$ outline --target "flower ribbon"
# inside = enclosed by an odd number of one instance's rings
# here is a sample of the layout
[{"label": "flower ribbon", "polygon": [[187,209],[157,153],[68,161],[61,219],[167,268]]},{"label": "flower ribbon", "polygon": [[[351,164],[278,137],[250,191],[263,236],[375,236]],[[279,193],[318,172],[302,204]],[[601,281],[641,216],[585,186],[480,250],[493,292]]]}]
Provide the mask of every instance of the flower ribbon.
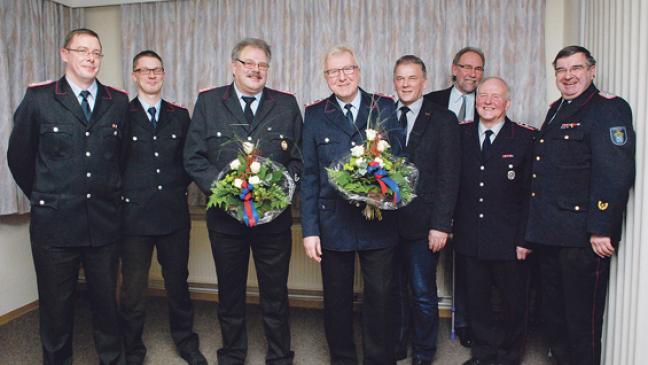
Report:
[{"label": "flower ribbon", "polygon": [[239,195],[240,200],[243,202],[244,212],[243,218],[245,223],[248,227],[254,227],[259,219],[258,214],[255,207],[252,193],[254,188],[253,184],[248,184],[248,182],[244,180],[241,186],[241,192]]},{"label": "flower ribbon", "polygon": [[387,171],[380,167],[379,163],[375,161],[371,161],[368,165],[369,165],[367,172],[373,174],[377,181],[381,189],[382,194],[384,195],[388,192],[388,187],[392,190],[393,194],[393,200],[395,204],[399,203],[401,199],[400,194],[400,190],[397,183],[389,177]]}]

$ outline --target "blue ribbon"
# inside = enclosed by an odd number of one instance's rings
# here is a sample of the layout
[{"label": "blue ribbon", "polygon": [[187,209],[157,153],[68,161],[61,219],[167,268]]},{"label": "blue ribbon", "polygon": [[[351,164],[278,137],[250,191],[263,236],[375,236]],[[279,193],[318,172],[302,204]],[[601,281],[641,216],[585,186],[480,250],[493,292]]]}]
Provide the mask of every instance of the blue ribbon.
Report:
[{"label": "blue ribbon", "polygon": [[241,193],[239,195],[240,200],[243,202],[243,207],[244,211],[243,218],[245,223],[248,227],[252,227],[258,223],[259,219],[258,213],[255,207],[252,194],[254,187],[252,183],[244,184],[241,189]]},{"label": "blue ribbon", "polygon": [[392,191],[394,195],[394,203],[396,204],[401,201],[400,192],[398,185],[395,181],[388,177],[388,172],[381,167],[377,164],[368,167],[367,171],[375,176],[379,183],[381,182],[388,186]]}]

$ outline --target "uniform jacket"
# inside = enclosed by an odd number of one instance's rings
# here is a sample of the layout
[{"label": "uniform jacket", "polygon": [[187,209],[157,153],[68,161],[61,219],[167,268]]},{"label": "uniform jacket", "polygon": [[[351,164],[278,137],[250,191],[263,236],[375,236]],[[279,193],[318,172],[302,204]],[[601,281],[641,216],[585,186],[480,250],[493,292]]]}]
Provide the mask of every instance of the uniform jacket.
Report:
[{"label": "uniform jacket", "polygon": [[[449,86],[451,87],[444,89],[428,93],[428,94],[424,95],[424,99],[431,101],[436,104],[445,108],[448,108],[449,104],[450,97],[453,86]],[[474,119],[477,119],[478,117],[477,111],[475,106],[474,114]]]},{"label": "uniform jacket", "polygon": [[398,125],[395,114],[394,101],[390,98],[368,93],[361,90],[361,102],[354,128],[349,124],[333,94],[328,98],[306,107],[303,138],[304,168],[302,183],[301,219],[304,237],[311,236],[319,236],[324,249],[339,251],[364,250],[391,247],[397,243],[398,237],[396,216],[394,211],[382,211],[383,219],[368,221],[362,215],[363,206],[357,207],[344,200],[340,194],[329,183],[325,168],[349,153],[351,147],[364,143],[366,137],[365,132],[369,118],[371,127],[375,128],[376,119],[384,121],[382,130],[393,131]]},{"label": "uniform jacket", "polygon": [[588,245],[591,233],[611,237],[615,244],[620,239],[622,220],[628,198],[628,192],[634,181],[635,167],[635,136],[632,124],[632,112],[627,102],[621,98],[603,94],[592,84],[585,92],[568,104],[564,103],[553,121],[549,122],[560,105],[560,100],[552,104],[534,145],[533,182],[527,236],[527,241],[551,246],[582,247]]},{"label": "uniform jacket", "polygon": [[506,118],[505,123],[493,142],[489,158],[484,161],[481,156],[481,150],[478,133],[478,123],[470,122],[460,124],[462,153],[461,178],[458,199],[454,217],[454,240],[455,250],[461,254],[487,260],[516,260],[516,246],[528,247],[524,240],[530,188],[532,148],[535,131],[530,127],[518,125]]},{"label": "uniform jacket", "polygon": [[426,239],[430,229],[447,232],[451,232],[452,216],[458,192],[461,155],[459,129],[456,116],[445,107],[438,106],[425,98],[409,137],[409,141],[405,149],[409,161],[415,164],[419,171],[419,178],[416,191],[417,197],[408,205],[398,210],[399,233],[401,237],[408,239]]},{"label": "uniform jacket", "polygon": [[[302,164],[300,149],[303,120],[296,100],[293,95],[268,88],[264,88],[260,103],[256,112],[253,125],[248,126],[244,114],[233,85],[231,84],[199,93],[191,122],[187,135],[184,152],[185,169],[203,192],[209,196],[211,186],[221,170],[235,159],[240,150],[240,145],[237,141],[248,140],[254,143],[259,142],[258,146],[261,155],[285,166],[298,183],[300,179]],[[208,229],[228,234],[242,234],[251,229],[259,233],[278,233],[289,229],[292,224],[290,209],[286,210],[272,222],[249,228],[219,208],[209,208],[207,215]]]},{"label": "uniform jacket", "polygon": [[183,228],[188,228],[190,224],[187,201],[187,187],[190,181],[189,177],[183,168],[182,153],[186,134],[190,120],[188,110],[162,100],[157,128],[154,128],[138,99],[134,98],[130,103],[128,113],[129,127],[125,136],[129,147],[123,179],[124,231],[126,235],[157,235],[168,234]]},{"label": "uniform jacket", "polygon": [[125,93],[98,83],[98,91],[90,122],[86,121],[77,98],[64,77],[55,82],[30,87],[14,115],[14,127],[10,139],[7,157],[10,169],[17,183],[32,202],[30,231],[32,241],[38,244],[61,247],[78,246],[96,246],[114,242],[120,238],[120,220],[121,164],[125,146],[123,133],[127,126],[126,112],[129,103]]}]

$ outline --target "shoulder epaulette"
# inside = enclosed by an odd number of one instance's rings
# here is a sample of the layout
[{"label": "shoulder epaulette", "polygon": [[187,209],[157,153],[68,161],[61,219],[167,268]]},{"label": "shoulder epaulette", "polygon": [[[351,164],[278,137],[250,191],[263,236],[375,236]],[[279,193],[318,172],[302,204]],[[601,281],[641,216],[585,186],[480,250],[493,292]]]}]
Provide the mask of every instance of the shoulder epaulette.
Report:
[{"label": "shoulder epaulette", "polygon": [[514,123],[521,127],[532,131],[536,131],[537,129],[535,127],[523,122],[514,121]]},{"label": "shoulder epaulette", "polygon": [[559,102],[560,102],[561,99],[558,99],[550,103],[549,108],[551,108]]},{"label": "shoulder epaulette", "polygon": [[199,93],[203,93],[207,91],[213,90],[214,89],[218,87],[216,86],[209,86],[201,89],[199,89]]},{"label": "shoulder epaulette", "polygon": [[617,98],[617,96],[613,94],[604,91],[600,91],[599,94],[602,97],[608,99],[612,99]]},{"label": "shoulder epaulette", "polygon": [[174,101],[168,101],[166,102],[173,106],[179,108],[183,109],[187,109],[187,107]]},{"label": "shoulder epaulette", "polygon": [[458,124],[461,125],[466,125],[471,124],[475,121],[469,120],[465,120],[463,121],[459,121]]},{"label": "shoulder epaulette", "polygon": [[275,89],[271,89],[279,93],[288,95],[293,96],[295,95],[295,93],[288,91],[281,90]]},{"label": "shoulder epaulette", "polygon": [[46,81],[31,83],[27,86],[30,88],[32,88],[42,86],[49,85],[55,82],[52,80],[46,80]]},{"label": "shoulder epaulette", "polygon": [[125,90],[117,88],[112,86],[107,86],[106,84],[106,87],[110,88],[112,90],[122,93],[126,95],[128,95],[128,92]]},{"label": "shoulder epaulette", "polygon": [[313,101],[311,101],[311,102],[304,105],[305,108],[308,107],[315,105],[327,99],[317,99]]},{"label": "shoulder epaulette", "polygon": [[395,100],[394,96],[390,95],[387,95],[379,92],[375,92],[372,94],[392,100]]}]

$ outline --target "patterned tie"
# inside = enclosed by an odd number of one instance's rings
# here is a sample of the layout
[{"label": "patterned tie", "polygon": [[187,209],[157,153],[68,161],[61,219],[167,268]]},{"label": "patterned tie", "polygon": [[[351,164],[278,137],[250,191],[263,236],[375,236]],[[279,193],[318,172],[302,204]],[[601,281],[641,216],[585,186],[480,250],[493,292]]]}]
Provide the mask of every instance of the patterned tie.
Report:
[{"label": "patterned tie", "polygon": [[147,110],[150,116],[150,121],[153,127],[153,128],[157,128],[156,112],[156,108],[155,107],[151,107],[147,109]]},{"label": "patterned tie", "polygon": [[459,122],[463,122],[465,120],[466,112],[466,95],[462,95],[461,98],[462,98],[462,102],[458,115],[458,120]]},{"label": "patterned tie", "polygon": [[355,126],[354,121],[353,115],[351,110],[353,106],[351,105],[353,104],[347,104],[343,107],[347,110],[345,114],[345,117],[350,125],[353,127]]},{"label": "patterned tie", "polygon": [[402,139],[403,145],[406,145],[407,137],[407,129],[408,123],[407,118],[407,114],[411,109],[406,106],[403,106],[399,109],[401,113],[399,119],[399,129],[400,135]]},{"label": "patterned tie", "polygon": [[493,131],[491,130],[487,130],[484,132],[485,136],[482,146],[482,160],[484,161],[488,159],[491,151],[492,145],[491,138],[490,138],[493,133]]},{"label": "patterned tie", "polygon": [[256,100],[256,97],[244,96],[242,96],[242,98],[246,104],[244,112],[245,117],[249,125],[252,125],[254,120],[254,115],[251,108],[251,104]]},{"label": "patterned tie", "polygon": [[81,107],[84,115],[87,121],[89,122],[92,114],[87,98],[90,94],[90,92],[86,90],[82,90],[79,95],[82,97]]}]

